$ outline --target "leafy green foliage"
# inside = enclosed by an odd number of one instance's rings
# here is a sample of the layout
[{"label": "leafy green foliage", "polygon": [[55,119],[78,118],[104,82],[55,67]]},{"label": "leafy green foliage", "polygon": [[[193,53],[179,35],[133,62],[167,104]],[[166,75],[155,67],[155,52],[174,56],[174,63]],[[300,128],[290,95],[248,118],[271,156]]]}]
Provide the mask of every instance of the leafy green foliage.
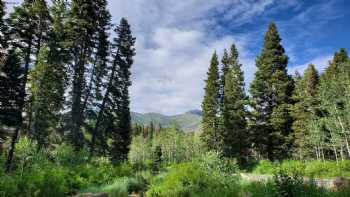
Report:
[{"label": "leafy green foliage", "polygon": [[280,162],[271,162],[267,160],[261,160],[255,167],[252,171],[252,173],[261,174],[276,174],[281,170],[286,173],[290,175],[297,173],[304,176],[308,177],[323,178],[332,178],[342,176],[346,177],[350,177],[350,162],[345,160],[338,163],[334,161],[323,161],[315,160],[305,161],[291,160],[287,160]]},{"label": "leafy green foliage", "polygon": [[134,166],[139,169],[143,169],[148,166],[152,165],[154,160],[157,160],[156,147],[160,147],[161,153],[161,158],[162,164],[168,164],[177,163],[185,161],[189,161],[202,155],[205,151],[199,137],[197,133],[186,133],[182,131],[175,127],[167,129],[163,129],[157,133],[153,135],[145,136],[142,134],[133,137],[128,156],[130,163]]},{"label": "leafy green foliage", "polygon": [[189,163],[184,163],[173,165],[165,175],[161,175],[156,178],[151,183],[150,189],[147,192],[147,196],[171,197],[202,196],[238,196],[239,190],[238,182],[236,176],[228,175],[221,171],[214,169],[209,168],[205,168],[199,162],[191,162]]},{"label": "leafy green foliage", "polygon": [[[92,185],[98,186],[115,180],[119,177],[130,177],[135,174],[129,164],[112,165],[108,159],[104,158],[95,158],[89,159],[87,151],[76,152],[73,147],[64,144],[57,147],[50,151],[44,150],[36,152],[36,144],[31,142],[28,138],[21,138],[17,146],[17,153],[14,159],[14,171],[9,174],[1,174],[0,189],[5,196],[38,196],[42,197],[49,196],[65,196],[77,193],[77,192]],[[1,162],[2,167],[5,162]],[[137,185],[135,182],[133,185]]]},{"label": "leafy green foliage", "polygon": [[138,194],[142,194],[145,192],[147,185],[146,181],[141,177],[139,176],[135,176],[137,177],[132,177],[130,178],[126,177],[122,177],[117,179],[113,182],[109,184],[103,185],[98,187],[94,186],[83,190],[83,192],[101,193],[102,192],[108,193],[110,197],[125,197],[129,194],[133,192],[140,193]]}]

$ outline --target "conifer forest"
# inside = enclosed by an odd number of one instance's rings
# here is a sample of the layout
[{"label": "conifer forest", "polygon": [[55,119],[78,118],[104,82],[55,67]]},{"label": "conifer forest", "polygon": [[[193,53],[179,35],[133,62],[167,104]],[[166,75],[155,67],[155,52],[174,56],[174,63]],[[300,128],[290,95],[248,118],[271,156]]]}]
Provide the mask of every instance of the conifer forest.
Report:
[{"label": "conifer forest", "polygon": [[350,197],[350,59],[345,46],[336,50],[324,69],[315,64],[306,65],[304,70],[290,72],[290,59],[279,30],[279,23],[270,22],[264,28],[262,40],[254,63],[256,68],[251,81],[247,82],[239,44],[234,41],[226,43],[226,49],[219,51],[213,47],[209,61],[203,66],[207,71],[204,82],[201,109],[172,117],[158,114],[137,114],[131,107],[134,97],[129,93],[134,81],[133,68],[141,65],[134,61],[138,56],[138,39],[133,30],[137,28],[125,17],[115,20],[108,0],[25,0],[12,6],[10,1],[0,0],[0,197],[59,197],[63,196],[86,197],[337,197]]}]

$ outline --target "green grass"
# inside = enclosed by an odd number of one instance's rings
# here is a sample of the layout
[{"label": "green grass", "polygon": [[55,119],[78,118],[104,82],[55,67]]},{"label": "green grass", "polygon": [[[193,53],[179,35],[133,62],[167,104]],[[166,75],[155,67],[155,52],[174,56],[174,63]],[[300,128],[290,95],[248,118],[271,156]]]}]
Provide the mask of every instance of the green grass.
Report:
[{"label": "green grass", "polygon": [[92,186],[82,190],[82,193],[108,193],[110,197],[125,197],[129,195],[128,188],[129,178],[125,177],[123,177],[114,181],[113,183],[101,186]]},{"label": "green grass", "polygon": [[272,162],[264,160],[260,160],[257,164],[251,171],[247,171],[256,174],[273,174],[281,170],[282,170],[290,174],[297,172],[303,175],[303,176],[319,178],[332,178],[341,176],[344,177],[350,177],[350,160],[339,161],[338,163],[335,161],[321,161],[315,160],[305,161],[287,160],[280,162]]},{"label": "green grass", "polygon": [[[270,182],[263,183],[259,182],[241,182],[241,195],[243,196],[260,197],[281,197],[283,196],[278,193],[278,189],[276,186],[274,182],[270,181]],[[306,184],[296,188],[292,188],[293,192],[289,194],[289,196],[298,197],[349,197],[350,195],[350,189],[344,189],[334,192],[326,190],[327,189],[317,187],[311,184],[311,185]]]}]

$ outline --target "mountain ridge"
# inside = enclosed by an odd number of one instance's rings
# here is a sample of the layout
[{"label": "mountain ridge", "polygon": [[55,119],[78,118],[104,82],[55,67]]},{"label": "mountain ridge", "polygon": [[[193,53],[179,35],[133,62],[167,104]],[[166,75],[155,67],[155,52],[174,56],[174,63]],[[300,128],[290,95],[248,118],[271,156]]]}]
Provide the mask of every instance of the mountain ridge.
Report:
[{"label": "mountain ridge", "polygon": [[191,110],[184,113],[175,115],[166,115],[159,113],[151,112],[145,113],[131,112],[131,117],[132,123],[136,124],[145,125],[149,125],[151,121],[152,122],[156,124],[161,124],[163,128],[164,127],[169,127],[173,125],[175,123],[182,129],[186,131],[199,131],[201,127],[202,116],[202,112],[199,110]]}]

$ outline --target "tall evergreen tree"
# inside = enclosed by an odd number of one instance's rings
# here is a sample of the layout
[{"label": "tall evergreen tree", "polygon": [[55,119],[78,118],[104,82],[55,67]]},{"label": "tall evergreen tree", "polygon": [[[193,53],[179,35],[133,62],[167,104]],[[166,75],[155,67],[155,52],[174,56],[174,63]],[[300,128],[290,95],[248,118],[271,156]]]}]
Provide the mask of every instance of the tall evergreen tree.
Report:
[{"label": "tall evergreen tree", "polygon": [[[31,55],[38,51],[43,38],[47,29],[50,20],[48,11],[45,0],[25,0],[19,7],[15,7],[14,12],[12,12],[8,21],[10,30],[9,31],[11,42],[8,44],[12,45],[12,48],[18,48],[20,52],[20,56],[23,60],[24,68],[23,77],[23,81],[21,81],[22,89],[21,96],[17,98],[22,101],[19,102],[20,115],[22,116],[22,112],[25,106],[25,100],[26,94],[25,90],[28,79],[28,75],[31,61]],[[8,156],[7,165],[7,170],[10,170],[16,142],[19,136],[19,132],[22,127],[23,119],[19,118],[20,122],[17,124],[14,132],[11,139],[11,144]]]},{"label": "tall evergreen tree", "polygon": [[338,73],[342,71],[342,67],[344,67],[344,65],[350,61],[347,52],[344,48],[342,48],[337,52],[335,53],[333,59],[323,74],[321,75],[322,79],[326,80],[330,80],[334,79],[337,75]]},{"label": "tall evergreen tree", "polygon": [[6,170],[9,171],[10,170],[16,143],[19,133],[20,126],[22,122],[22,110],[24,103],[25,91],[24,82],[25,78],[24,74],[25,72],[23,68],[20,64],[20,60],[15,50],[10,50],[4,64],[1,68],[0,73],[0,123],[9,127],[14,127],[15,129],[12,134],[10,147],[6,164]]},{"label": "tall evergreen tree", "polygon": [[205,92],[204,98],[202,104],[203,115],[202,134],[202,138],[204,142],[209,150],[220,150],[221,138],[218,131],[218,121],[219,119],[218,114],[220,106],[220,87],[219,64],[218,57],[216,51],[212,56],[208,73],[207,72],[208,77],[206,81]]},{"label": "tall evergreen tree", "polygon": [[128,148],[131,138],[130,112],[129,107],[129,96],[128,89],[131,84],[130,79],[130,69],[133,63],[133,58],[135,55],[135,47],[134,49],[135,39],[133,36],[129,25],[126,19],[123,18],[115,31],[117,36],[114,40],[113,46],[114,50],[113,55],[114,59],[112,64],[106,86],[106,90],[101,104],[99,110],[96,123],[93,132],[91,154],[94,150],[96,142],[104,136],[104,139],[111,138],[112,142],[110,153],[112,160],[116,162],[124,160],[127,158]]},{"label": "tall evergreen tree", "polygon": [[63,108],[64,95],[66,84],[66,64],[68,61],[68,52],[65,48],[67,43],[65,36],[64,20],[67,14],[66,3],[62,0],[55,0],[51,9],[52,17],[52,26],[48,34],[49,39],[48,44],[42,45],[38,58],[37,63],[31,73],[31,84],[30,88],[32,96],[32,109],[34,117],[33,118],[33,132],[32,134],[34,138],[38,143],[38,149],[49,146],[49,135],[56,131],[57,126],[60,119],[60,113]]},{"label": "tall evergreen tree", "polygon": [[254,137],[255,139],[256,148],[263,157],[266,152],[266,158],[273,160],[288,156],[289,145],[287,136],[290,134],[292,120],[290,116],[289,109],[291,101],[291,96],[293,88],[293,82],[291,78],[287,73],[288,58],[283,47],[280,42],[282,42],[275,24],[271,23],[265,35],[264,44],[261,54],[257,57],[256,64],[258,70],[255,74],[255,78],[251,84],[250,91],[252,98],[255,117]]},{"label": "tall evergreen tree", "polygon": [[59,114],[63,107],[65,84],[65,69],[64,65],[59,62],[55,61],[55,55],[59,56],[55,50],[44,45],[41,50],[39,54],[38,62],[31,74],[32,81],[31,90],[33,98],[33,106],[34,117],[33,126],[34,130],[33,134],[38,143],[38,149],[49,146],[49,135],[54,132],[57,126],[59,119]]},{"label": "tall evergreen tree", "polygon": [[0,123],[9,126],[16,126],[21,118],[20,105],[20,101],[23,96],[23,74],[24,70],[20,65],[20,60],[17,53],[13,50],[10,50],[4,64],[1,68],[0,73],[0,111],[1,109],[0,118]]},{"label": "tall evergreen tree", "polygon": [[[225,77],[229,70],[230,64],[230,58],[227,49],[224,49],[223,58],[222,56],[221,63],[221,71],[219,74],[220,79],[219,82],[219,90],[218,101],[219,103],[217,125],[217,133],[219,133],[221,137],[222,136],[224,135],[225,129],[223,113],[224,109],[224,105],[225,85]],[[223,142],[222,139],[219,146],[222,148],[223,144],[222,145]]]},{"label": "tall evergreen tree", "polygon": [[[27,82],[30,67],[33,61],[35,65],[39,52],[40,48],[43,43],[47,41],[47,37],[51,20],[47,4],[45,0],[26,0],[19,6],[14,8],[14,12],[10,14],[10,18],[8,19],[9,29],[9,33],[11,42],[9,44],[15,47],[20,49],[20,55],[23,61],[24,66],[25,70],[25,77],[24,81]],[[31,116],[32,118],[30,95],[28,91],[26,102],[23,110],[25,110],[27,115],[26,117],[27,121],[27,131],[28,133],[31,125]],[[32,58],[32,57],[34,57],[34,62]]]},{"label": "tall evergreen tree", "polygon": [[84,144],[84,137],[81,130],[84,120],[84,108],[83,104],[86,87],[86,72],[91,62],[91,59],[95,45],[94,40],[95,33],[97,32],[96,23],[97,19],[96,12],[97,8],[95,5],[95,1],[89,0],[73,0],[71,3],[71,9],[68,22],[67,29],[71,44],[72,68],[73,72],[72,81],[71,100],[70,125],[69,123],[70,131],[68,139],[75,149],[80,149]]},{"label": "tall evergreen tree", "polygon": [[135,43],[135,39],[132,35],[131,31],[130,26],[125,18],[122,18],[116,32],[118,35],[114,42],[116,44],[117,52],[115,55],[116,60],[119,67],[117,76],[119,77],[120,81],[120,101],[118,105],[119,110],[114,111],[118,117],[117,129],[112,135],[113,140],[112,145],[111,155],[112,159],[118,161],[127,159],[127,155],[129,151],[129,146],[131,142],[131,124],[130,105],[130,101],[129,88],[131,85],[131,73],[130,69],[134,61],[133,59],[136,53],[134,47]]},{"label": "tall evergreen tree", "polygon": [[89,79],[87,87],[85,91],[85,96],[83,106],[84,111],[85,109],[85,116],[88,120],[95,119],[97,115],[95,109],[101,102],[103,98],[102,94],[103,88],[103,81],[107,74],[107,67],[110,48],[109,35],[109,31],[111,27],[111,15],[107,8],[107,0],[96,0],[95,3],[97,7],[96,12],[97,20],[96,27],[96,31],[94,36],[95,42],[95,47],[92,59],[92,67],[90,68]]},{"label": "tall evergreen tree", "polygon": [[310,121],[315,117],[317,109],[318,104],[316,94],[317,87],[319,82],[319,76],[317,71],[314,65],[310,64],[306,69],[303,77],[299,76],[295,76],[295,88],[293,94],[293,99],[295,103],[291,109],[291,113],[294,119],[293,126],[292,124],[294,142],[295,146],[295,153],[299,159],[303,159],[310,155],[310,148],[312,151],[312,147],[310,147],[309,139],[310,137],[309,130],[308,126]]},{"label": "tall evergreen tree", "polygon": [[247,113],[245,107],[246,101],[246,97],[244,89],[244,77],[243,72],[241,69],[241,65],[238,60],[238,52],[235,46],[236,45],[232,45],[230,52],[229,61],[228,60],[229,65],[228,70],[224,74],[225,83],[224,84],[224,89],[223,110],[222,114],[224,122],[223,145],[223,152],[225,156],[238,158],[239,162],[242,163],[244,154],[247,148],[246,142],[247,134],[247,124],[246,117]]}]

